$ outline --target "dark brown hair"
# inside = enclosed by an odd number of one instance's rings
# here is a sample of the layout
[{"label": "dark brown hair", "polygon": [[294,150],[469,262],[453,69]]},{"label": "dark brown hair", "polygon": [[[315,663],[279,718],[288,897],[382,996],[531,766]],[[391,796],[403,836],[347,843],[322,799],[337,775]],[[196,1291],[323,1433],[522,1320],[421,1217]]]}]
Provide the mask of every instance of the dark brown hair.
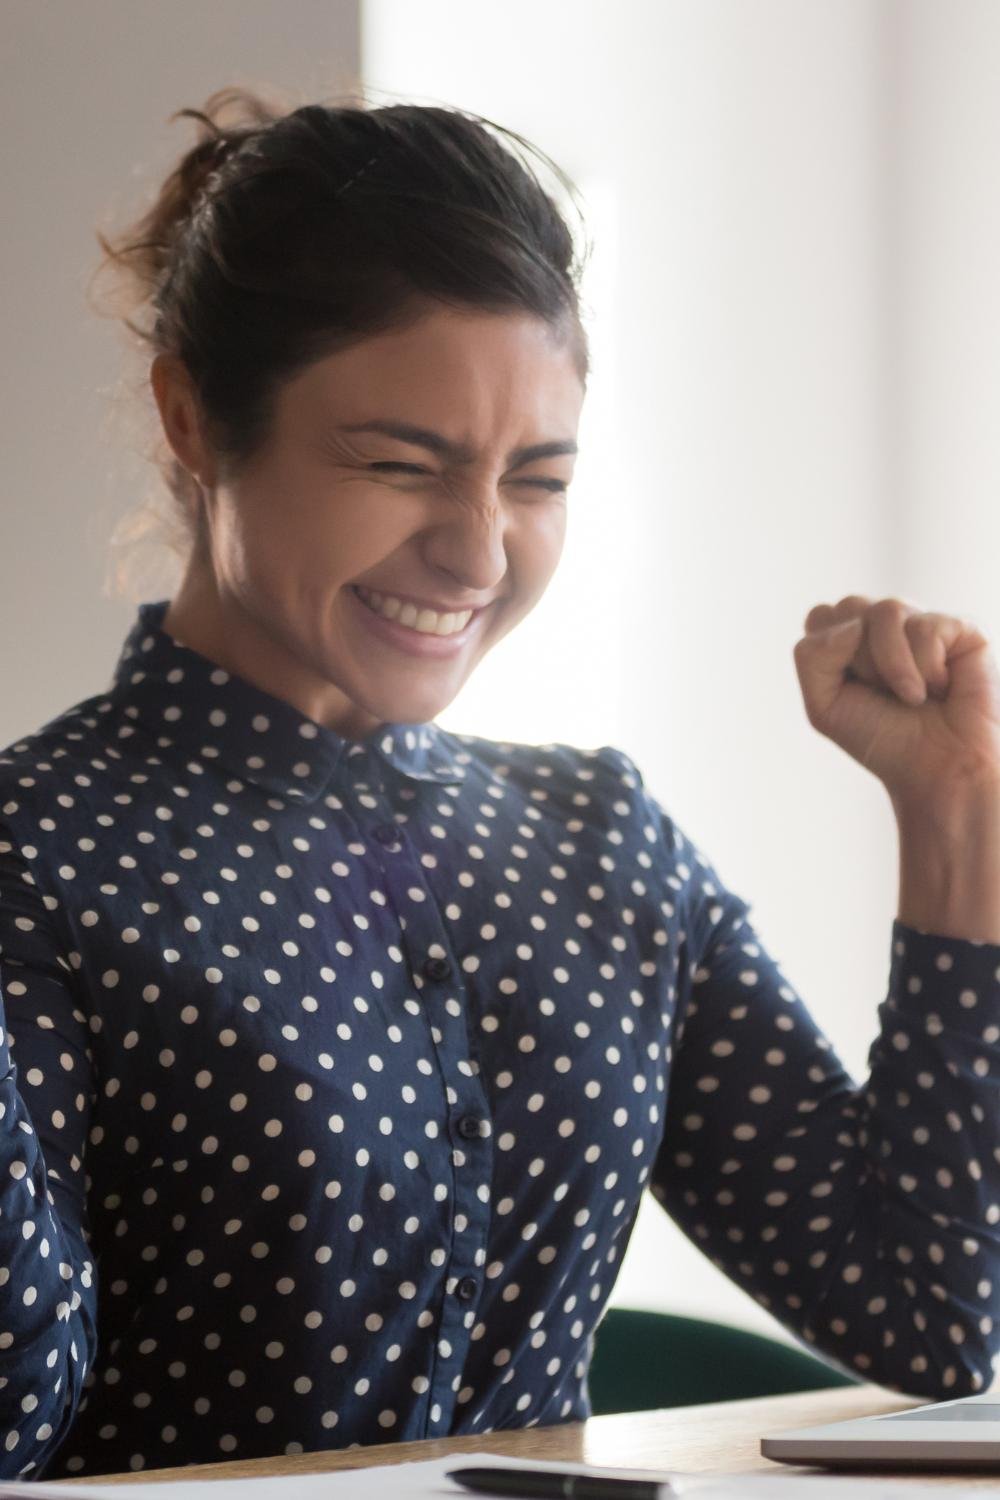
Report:
[{"label": "dark brown hair", "polygon": [[[371,334],[407,321],[421,297],[478,309],[529,311],[566,334],[585,379],[588,349],[580,320],[579,281],[583,260],[566,219],[535,170],[540,166],[576,206],[574,186],[547,156],[515,133],[460,110],[418,105],[308,104],[288,111],[245,87],[214,92],[201,109],[181,109],[170,117],[196,120],[200,137],[164,180],[152,205],[136,223],[113,239],[97,232],[104,258],[97,271],[117,273],[115,312],[147,357],[160,352],[179,355],[194,381],[208,435],[223,472],[234,473],[267,443],[277,390],[283,382],[312,362]],[[155,456],[188,545],[199,540],[198,486],[160,439]]]}]

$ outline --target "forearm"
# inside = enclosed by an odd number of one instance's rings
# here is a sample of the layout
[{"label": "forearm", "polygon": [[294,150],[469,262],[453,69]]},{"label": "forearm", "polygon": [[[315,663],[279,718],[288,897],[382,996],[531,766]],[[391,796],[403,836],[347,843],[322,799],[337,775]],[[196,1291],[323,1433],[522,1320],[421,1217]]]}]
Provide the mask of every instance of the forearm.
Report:
[{"label": "forearm", "polygon": [[1000,944],[1000,791],[955,793],[937,803],[927,802],[922,806],[911,806],[897,798],[892,799],[898,825],[900,861],[898,917],[902,923],[925,933]]},{"label": "forearm", "polygon": [[[985,1388],[1000,1347],[1000,1162],[994,1154],[1000,1095],[1000,943],[990,941],[1000,907],[995,867],[1000,814],[983,793],[947,818],[900,818],[904,869],[902,918],[893,926],[889,992],[879,1009],[880,1031],[871,1051],[869,1078],[858,1088],[717,872],[671,824],[670,841],[687,868],[700,871],[687,892],[688,963],[678,974],[678,1017],[663,1140],[649,1181],[653,1192],[690,1237],[734,1280],[822,1353],[880,1383],[937,1399]],[[830,953],[850,936],[833,924]],[[976,941],[947,940],[949,927]]]},{"label": "forearm", "polygon": [[96,1270],[87,1234],[82,1159],[90,1112],[76,1102],[90,1094],[91,1080],[65,1064],[78,1054],[80,1038],[73,1023],[65,1025],[65,1012],[75,1008],[71,992],[30,966],[9,958],[20,889],[9,887],[0,858],[0,897],[8,918],[2,928],[6,995],[0,994],[0,1424],[0,1479],[38,1478],[67,1438],[82,1400],[84,1383],[96,1354]]},{"label": "forearm", "polygon": [[965,944],[893,925],[889,994],[879,1008],[880,1030],[870,1053],[869,1078],[858,1088],[749,923],[703,958],[693,982],[697,1004],[686,1022],[674,1061],[664,1142],[650,1181],[655,1196],[717,1265],[819,1352],[883,1385],[938,1399],[981,1389],[992,1380],[991,1362],[1000,1348],[1000,1165],[994,1155],[1000,1086],[998,946]]},{"label": "forearm", "polygon": [[59,1448],[75,1418],[96,1344],[94,1266],[78,1231],[66,1228],[47,1199],[52,1185],[8,1060],[6,1045],[0,1043],[0,1263],[4,1268],[3,1307],[4,1331],[0,1338],[0,1471],[1,1478],[36,1477]]}]

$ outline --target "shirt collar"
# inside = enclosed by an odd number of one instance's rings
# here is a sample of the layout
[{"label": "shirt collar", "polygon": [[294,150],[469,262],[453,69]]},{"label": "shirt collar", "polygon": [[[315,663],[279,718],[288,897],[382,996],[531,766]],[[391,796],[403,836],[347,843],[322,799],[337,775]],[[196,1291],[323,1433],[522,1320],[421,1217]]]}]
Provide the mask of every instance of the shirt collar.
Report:
[{"label": "shirt collar", "polygon": [[407,778],[453,785],[464,781],[470,756],[461,748],[461,741],[432,723],[382,723],[366,741],[349,740],[306,716],[289,704],[226,670],[170,635],[162,625],[170,600],[141,602],[135,621],[126,638],[114,674],[111,691],[128,717],[155,735],[161,748],[174,745],[220,763],[240,778],[302,803],[312,801],[325,789],[338,765],[370,752]]}]

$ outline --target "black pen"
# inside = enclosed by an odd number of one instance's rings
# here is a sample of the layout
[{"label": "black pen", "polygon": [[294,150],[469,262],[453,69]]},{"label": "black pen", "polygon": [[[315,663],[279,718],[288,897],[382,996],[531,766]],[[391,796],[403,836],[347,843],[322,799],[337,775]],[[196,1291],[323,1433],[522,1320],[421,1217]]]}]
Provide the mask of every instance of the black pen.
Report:
[{"label": "black pen", "polygon": [[676,1493],[668,1481],[645,1480],[516,1468],[468,1468],[448,1471],[446,1477],[475,1492],[500,1496],[530,1497],[534,1500],[668,1500],[672,1500]]}]

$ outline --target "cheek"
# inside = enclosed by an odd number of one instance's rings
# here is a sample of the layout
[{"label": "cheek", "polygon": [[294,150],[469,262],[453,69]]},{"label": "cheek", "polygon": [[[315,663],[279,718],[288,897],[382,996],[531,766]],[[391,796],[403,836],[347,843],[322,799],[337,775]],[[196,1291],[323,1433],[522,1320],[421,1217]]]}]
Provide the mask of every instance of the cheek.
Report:
[{"label": "cheek", "polygon": [[343,541],[346,555],[349,550],[360,562],[361,566],[369,565],[392,553],[424,525],[421,508],[412,498],[386,492],[383,488],[373,486],[369,490],[361,489],[342,505],[328,529],[334,529]]},{"label": "cheek", "polygon": [[531,516],[530,523],[519,527],[508,541],[507,554],[509,571],[517,586],[517,594],[522,602],[516,618],[520,618],[537,604],[547,588],[558,566],[564,545],[566,530],[566,513],[563,507],[553,507],[544,513],[536,513]]},{"label": "cheek", "polygon": [[231,557],[240,551],[246,569],[272,576],[293,573],[300,579],[310,577],[316,586],[336,587],[360,575],[405,542],[413,527],[413,518],[399,500],[378,487],[315,481],[309,485],[272,489],[242,507],[227,529],[227,551]]},{"label": "cheek", "polygon": [[536,581],[544,588],[557,568],[564,547],[566,532],[566,510],[564,506],[552,506],[539,518],[538,523],[529,529],[530,555],[528,565]]}]

